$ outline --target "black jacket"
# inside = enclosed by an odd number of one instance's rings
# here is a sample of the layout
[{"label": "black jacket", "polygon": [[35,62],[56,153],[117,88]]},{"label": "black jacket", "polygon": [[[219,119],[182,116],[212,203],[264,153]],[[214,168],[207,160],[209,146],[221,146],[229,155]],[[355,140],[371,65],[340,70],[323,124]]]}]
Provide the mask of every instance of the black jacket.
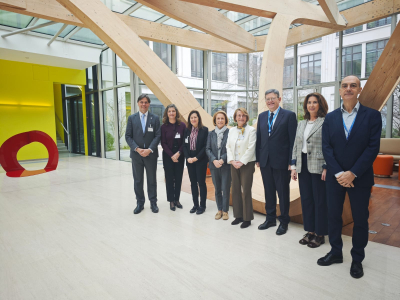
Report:
[{"label": "black jacket", "polygon": [[[198,133],[196,145],[195,156],[198,160],[199,161],[207,160],[206,151],[206,147],[208,135],[208,128],[203,126],[199,131]],[[183,151],[186,159],[187,159],[194,156],[190,156],[190,138],[191,130],[187,128],[186,128],[184,136],[184,142]]]}]

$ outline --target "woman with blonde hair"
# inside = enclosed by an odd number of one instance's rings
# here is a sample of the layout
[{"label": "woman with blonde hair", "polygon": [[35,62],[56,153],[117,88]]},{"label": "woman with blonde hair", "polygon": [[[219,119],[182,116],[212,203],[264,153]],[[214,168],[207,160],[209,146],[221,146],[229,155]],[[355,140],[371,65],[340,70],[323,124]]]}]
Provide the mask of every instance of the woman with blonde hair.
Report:
[{"label": "woman with blonde hair", "polygon": [[232,195],[233,211],[235,219],[231,224],[234,225],[241,223],[241,228],[248,228],[251,224],[251,220],[254,220],[252,201],[252,194],[253,174],[255,170],[255,165],[256,155],[255,151],[256,143],[256,129],[251,126],[247,125],[249,119],[249,115],[245,108],[237,108],[233,117],[237,125],[229,130],[227,145],[227,158],[228,164],[231,164],[232,190]]},{"label": "woman with blonde hair", "polygon": [[209,168],[211,172],[213,182],[215,189],[215,197],[218,211],[215,217],[216,220],[222,219],[226,220],[230,219],[228,214],[230,197],[231,177],[231,168],[229,164],[227,164],[227,152],[226,147],[229,131],[227,128],[228,120],[227,114],[223,111],[217,111],[213,117],[213,122],[215,129],[209,133],[206,148],[206,152],[209,159]]}]

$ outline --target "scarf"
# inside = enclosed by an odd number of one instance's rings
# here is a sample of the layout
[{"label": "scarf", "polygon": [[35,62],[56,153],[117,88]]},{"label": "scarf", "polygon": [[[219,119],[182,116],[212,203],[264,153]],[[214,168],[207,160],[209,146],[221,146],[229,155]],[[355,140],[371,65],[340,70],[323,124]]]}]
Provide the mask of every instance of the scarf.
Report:
[{"label": "scarf", "polygon": [[237,127],[241,132],[243,136],[245,129],[245,128],[247,124],[246,123],[243,127],[237,126]]},{"label": "scarf", "polygon": [[215,128],[215,132],[217,135],[217,141],[218,149],[222,148],[221,147],[223,137],[224,133],[227,128],[226,126],[225,126],[220,129],[216,126]]},{"label": "scarf", "polygon": [[197,138],[199,130],[198,126],[197,128],[196,128],[192,126],[192,128],[190,136],[190,150],[194,151],[195,149],[196,151],[196,146]]}]

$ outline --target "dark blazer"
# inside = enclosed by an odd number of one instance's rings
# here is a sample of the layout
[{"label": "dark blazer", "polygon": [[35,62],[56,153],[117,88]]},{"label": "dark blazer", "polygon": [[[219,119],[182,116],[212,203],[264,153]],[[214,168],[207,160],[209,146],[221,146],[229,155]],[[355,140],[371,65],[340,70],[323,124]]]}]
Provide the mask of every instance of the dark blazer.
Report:
[{"label": "dark blazer", "polygon": [[158,157],[158,145],[160,141],[161,135],[160,122],[158,116],[149,112],[148,113],[145,131],[145,133],[143,133],[139,112],[129,116],[126,129],[125,138],[127,142],[131,149],[130,153],[130,157],[133,158],[134,151],[137,147],[146,149],[149,148],[154,152],[147,157]]},{"label": "dark blazer", "polygon": [[[208,135],[208,128],[204,126],[199,130],[196,144],[195,157],[200,161],[207,159],[206,152],[206,147]],[[194,156],[190,156],[190,138],[191,130],[188,128],[185,129],[184,142],[183,151],[186,159],[187,159]]]},{"label": "dark blazer", "polygon": [[273,169],[288,169],[288,167],[291,163],[292,153],[295,138],[296,134],[297,124],[296,116],[294,112],[280,108],[280,110],[276,118],[271,134],[269,136],[268,127],[268,111],[261,113],[258,118],[257,127],[256,158],[256,162],[260,162],[260,167],[265,167],[268,161]]},{"label": "dark blazer", "polygon": [[180,136],[180,138],[176,139],[178,141],[179,149],[178,151],[182,154],[183,150],[184,133],[186,128],[186,126],[184,122],[180,122],[180,125],[166,123],[161,126],[161,143],[163,150],[168,156],[172,157],[175,153],[172,152],[173,146],[177,132]]},{"label": "dark blazer", "polygon": [[326,115],[322,131],[322,147],[323,153],[327,166],[327,181],[336,181],[335,174],[340,172],[349,170],[357,176],[353,181],[355,186],[370,187],[374,184],[373,170],[372,166],[374,161],[378,154],[380,146],[380,140],[382,125],[381,114],[376,110],[360,105],[355,121],[348,140],[346,140],[343,123],[341,107]]},{"label": "dark blazer", "polygon": [[[209,168],[212,169],[216,169],[216,168],[213,162],[214,160],[218,160],[218,150],[217,135],[214,130],[209,133],[207,141],[206,149],[206,153],[209,159]],[[221,144],[220,154],[221,158],[224,162],[224,165],[220,168],[229,168],[230,170],[230,166],[231,165],[227,164],[227,154],[226,145],[229,133],[229,129],[226,129],[223,135],[223,138]]]}]

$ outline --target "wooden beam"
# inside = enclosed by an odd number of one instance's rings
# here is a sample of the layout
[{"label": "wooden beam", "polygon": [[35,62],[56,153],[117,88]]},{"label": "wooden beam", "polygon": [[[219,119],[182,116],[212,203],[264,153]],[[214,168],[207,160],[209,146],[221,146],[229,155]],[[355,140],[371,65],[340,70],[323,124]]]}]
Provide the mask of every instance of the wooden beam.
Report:
[{"label": "wooden beam", "polygon": [[258,98],[258,114],[259,114],[267,109],[265,101],[265,91],[272,88],[277,89],[282,96],[283,88],[283,74],[284,60],[287,36],[288,36],[290,26],[295,17],[281,14],[277,14],[273,20],[268,33],[268,38],[265,44],[260,74],[260,78]]},{"label": "wooden beam", "polygon": [[[124,22],[143,39],[201,50],[211,50],[215,52],[245,53],[251,51],[227,42],[210,35],[161,24],[121,14],[113,13],[117,16]],[[81,27],[86,27],[82,22],[55,0],[26,0],[27,5],[27,9],[22,11],[14,8],[3,6],[6,0],[0,0],[0,9],[44,19],[76,26]]]},{"label": "wooden beam", "polygon": [[322,27],[339,29],[343,30],[346,26],[345,21],[341,18],[339,18],[337,23],[331,23],[321,7],[301,0],[280,1],[272,0],[245,0],[247,1],[239,0],[179,0],[181,1],[193,3],[220,8],[226,9],[248,14],[257,15],[263,17],[273,18],[277,13],[281,14],[285,14],[296,17],[294,20],[295,23],[299,23]]},{"label": "wooden beam", "polygon": [[218,38],[249,50],[254,51],[255,44],[255,40],[254,36],[219,12],[213,8],[203,6],[184,2],[177,0],[137,0],[141,3],[172,18],[189,25]]},{"label": "wooden beam", "polygon": [[134,73],[138,75],[164,106],[174,103],[178,106],[182,115],[185,116],[193,109],[197,109],[200,113],[206,126],[212,126],[212,119],[183,84],[159,57],[152,51],[140,37],[136,34],[115,14],[109,9],[99,0],[56,0],[77,17],[102,40],[127,64]]},{"label": "wooden beam", "polygon": [[9,7],[21,10],[25,10],[27,7],[26,1],[24,0],[3,0],[2,3],[3,6],[8,7]]},{"label": "wooden beam", "polygon": [[359,101],[364,105],[377,110],[381,110],[393,92],[400,80],[400,24],[398,24],[395,29],[376,64],[359,97]]},{"label": "wooden beam", "polygon": [[337,4],[335,0],[318,0],[319,3],[321,7],[325,13],[327,17],[331,23],[338,23],[342,18],[339,12]]}]

